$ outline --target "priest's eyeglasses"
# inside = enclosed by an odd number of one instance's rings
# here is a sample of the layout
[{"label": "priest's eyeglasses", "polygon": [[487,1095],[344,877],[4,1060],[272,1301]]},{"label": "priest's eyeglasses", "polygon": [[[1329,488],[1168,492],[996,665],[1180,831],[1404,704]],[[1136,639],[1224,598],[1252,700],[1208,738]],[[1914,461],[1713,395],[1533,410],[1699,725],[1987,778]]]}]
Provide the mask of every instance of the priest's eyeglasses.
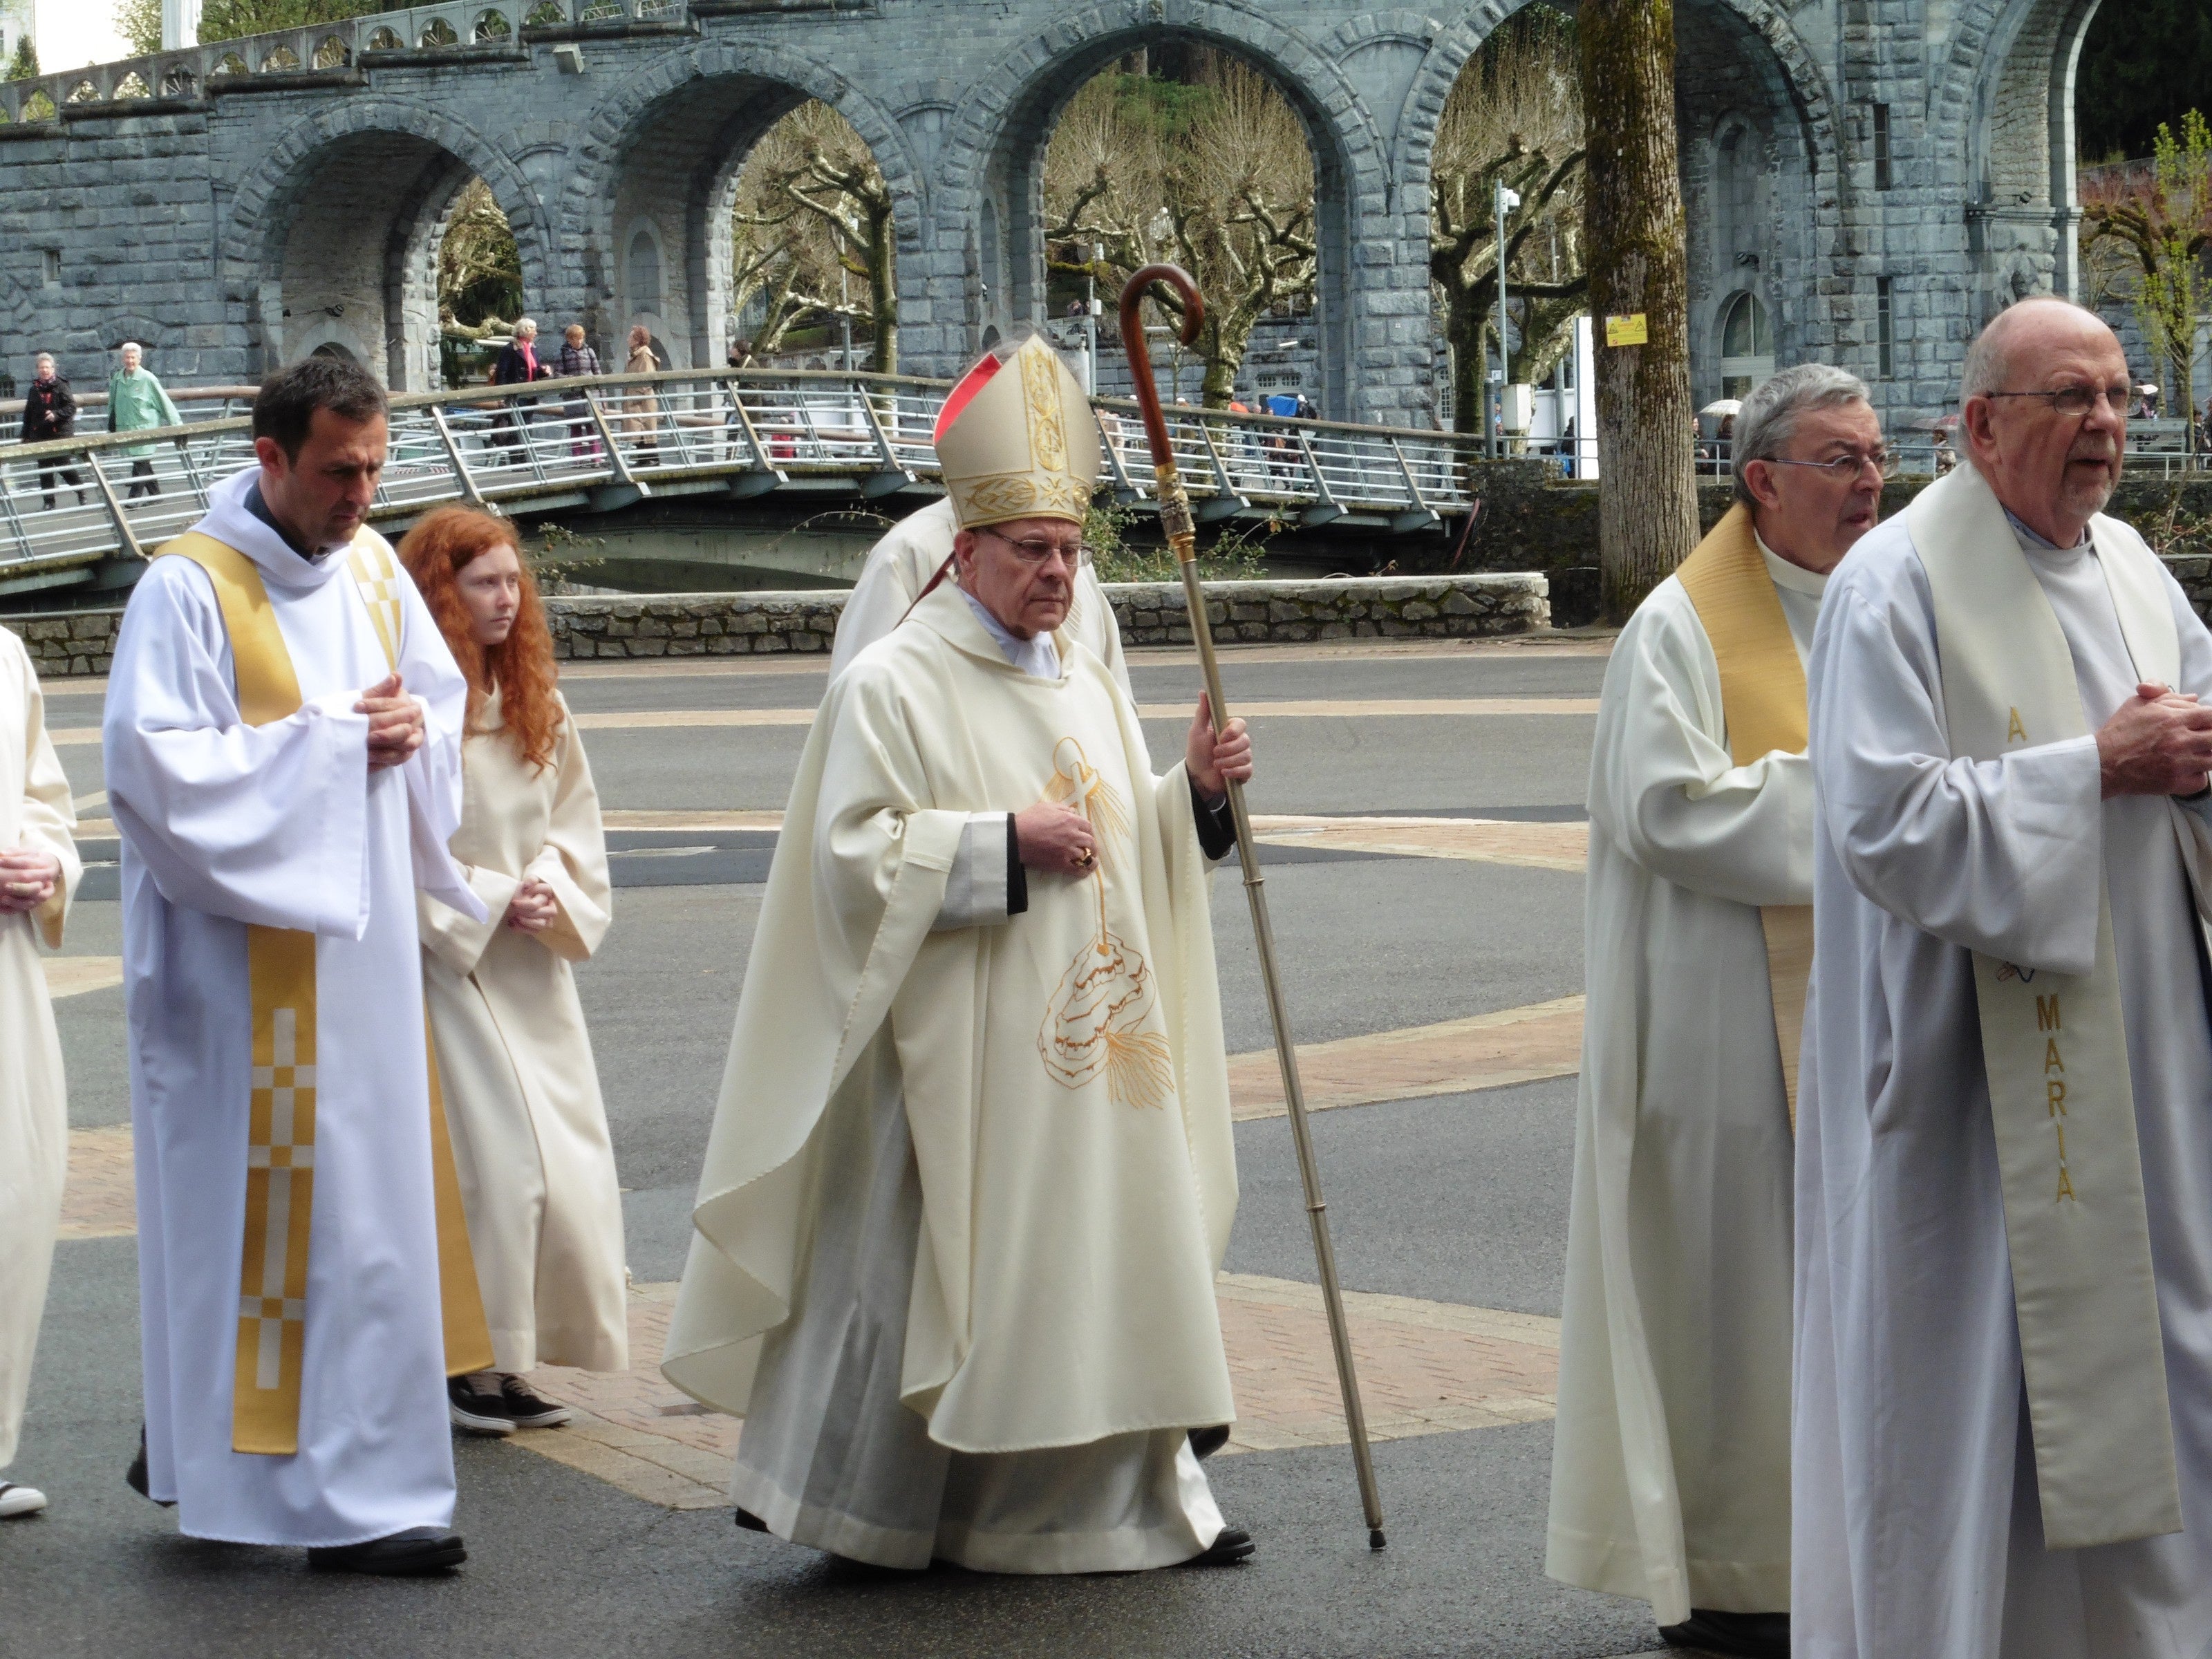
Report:
[{"label": "priest's eyeglasses", "polygon": [[1900,459],[1895,451],[1885,448],[1869,452],[1848,451],[1828,460],[1797,460],[1775,457],[1753,457],[1770,465],[1812,468],[1824,471],[1838,483],[1854,482],[1864,468],[1871,465],[1885,480],[1896,477]]},{"label": "priest's eyeglasses", "polygon": [[990,535],[1006,544],[1026,566],[1042,568],[1056,556],[1066,562],[1072,573],[1091,567],[1094,558],[1093,549],[1087,544],[1080,545],[1072,551],[1062,544],[1036,538],[1015,538],[1006,535],[995,526],[982,526],[980,533]]},{"label": "priest's eyeglasses", "polygon": [[1991,392],[1982,394],[1990,398],[2032,398],[2044,399],[2055,412],[2068,418],[2080,418],[2087,416],[2100,398],[2108,404],[2115,414],[2125,419],[2133,388],[2127,382],[2110,386],[2075,384],[2055,389]]}]

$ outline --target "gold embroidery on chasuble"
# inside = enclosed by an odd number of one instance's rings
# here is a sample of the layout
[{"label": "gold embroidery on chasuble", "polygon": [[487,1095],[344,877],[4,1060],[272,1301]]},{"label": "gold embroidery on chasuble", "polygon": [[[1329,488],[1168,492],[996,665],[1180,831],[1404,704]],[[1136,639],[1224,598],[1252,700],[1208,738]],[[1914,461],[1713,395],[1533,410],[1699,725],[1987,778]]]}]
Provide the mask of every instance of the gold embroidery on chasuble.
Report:
[{"label": "gold embroidery on chasuble", "polygon": [[[251,1054],[246,1192],[233,1401],[233,1449],[239,1453],[288,1455],[297,1454],[313,1206],[317,1099],[317,940],[311,932],[246,926]],[[230,641],[240,719],[252,726],[269,725],[296,713],[302,702],[295,672],[258,569],[248,556],[203,534],[188,532],[155,551],[189,558],[207,573]],[[353,555],[351,567],[391,664],[397,664],[401,616],[397,571],[387,550],[371,543]],[[458,1346],[479,1370],[490,1364],[491,1350],[464,1229],[452,1243],[467,1267],[467,1292],[446,1310],[448,1363]],[[441,1278],[448,1249],[443,1188],[452,1187],[453,1214],[460,1214],[458,1182],[441,1121],[433,1140],[446,1150],[439,1175]],[[465,1327],[472,1306],[474,1331]]]},{"label": "gold embroidery on chasuble", "polygon": [[[1787,621],[1759,549],[1748,507],[1734,505],[1676,573],[1715,653],[1721,682],[1723,717],[1733,763],[1742,768],[1774,751],[1803,754],[1809,742],[1806,682]],[[1772,1010],[1793,1134],[1800,1052],[1812,957],[1812,907],[1763,906],[1760,914],[1769,964]]]},{"label": "gold embroidery on chasuble", "polygon": [[1106,875],[1118,867],[1117,843],[1133,840],[1128,809],[1109,781],[1090,765],[1081,743],[1070,736],[1055,744],[1053,773],[1042,798],[1082,813],[1093,829],[1098,867],[1088,877],[1095,893],[1096,924],[1049,996],[1037,1047],[1048,1074],[1067,1089],[1076,1090],[1103,1076],[1113,1103],[1138,1108],[1164,1107],[1175,1091],[1170,1050],[1158,1024],[1157,981],[1145,957],[1110,928],[1107,912]]}]

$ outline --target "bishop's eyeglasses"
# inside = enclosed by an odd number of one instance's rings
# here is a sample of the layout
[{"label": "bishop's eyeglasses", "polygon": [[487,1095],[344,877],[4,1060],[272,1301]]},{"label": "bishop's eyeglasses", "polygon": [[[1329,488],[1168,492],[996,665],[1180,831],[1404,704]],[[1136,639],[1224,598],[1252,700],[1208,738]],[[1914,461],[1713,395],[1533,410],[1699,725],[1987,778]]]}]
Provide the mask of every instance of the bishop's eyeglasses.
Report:
[{"label": "bishop's eyeglasses", "polygon": [[1067,565],[1072,574],[1090,567],[1094,562],[1094,550],[1086,543],[1072,550],[1062,544],[1039,538],[1017,538],[1008,536],[994,525],[981,527],[979,533],[988,534],[1007,545],[1025,565],[1040,568],[1055,557],[1062,559]]}]

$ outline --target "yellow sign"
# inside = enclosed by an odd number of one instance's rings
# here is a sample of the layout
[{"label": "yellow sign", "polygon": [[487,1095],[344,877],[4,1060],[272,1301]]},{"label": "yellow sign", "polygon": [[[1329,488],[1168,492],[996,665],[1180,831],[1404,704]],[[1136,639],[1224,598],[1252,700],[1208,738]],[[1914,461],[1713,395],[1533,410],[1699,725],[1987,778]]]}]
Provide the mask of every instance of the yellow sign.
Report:
[{"label": "yellow sign", "polygon": [[1646,313],[1638,313],[1625,315],[1608,315],[1606,319],[1606,343],[1609,348],[1647,344],[1649,337]]}]

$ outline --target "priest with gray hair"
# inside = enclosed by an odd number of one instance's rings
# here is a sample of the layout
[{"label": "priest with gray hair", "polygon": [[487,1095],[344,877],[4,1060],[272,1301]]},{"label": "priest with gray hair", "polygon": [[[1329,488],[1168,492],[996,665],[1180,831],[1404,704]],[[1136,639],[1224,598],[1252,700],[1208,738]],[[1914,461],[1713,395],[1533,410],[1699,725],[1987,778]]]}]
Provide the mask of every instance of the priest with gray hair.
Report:
[{"label": "priest with gray hair", "polygon": [[1817,927],[1799,1113],[1793,1598],[1798,1654],[1824,1659],[1925,1654],[1953,1659],[2198,1659],[2212,1644],[2212,1036],[2205,950],[2212,637],[2144,539],[2104,509],[2122,472],[2130,380],[2120,343],[2095,313],[2045,297],[2001,313],[1969,351],[1960,427],[1968,459],[1858,547],[1827,595],[1810,665]]},{"label": "priest with gray hair", "polygon": [[1889,459],[1863,382],[1837,368],[1806,364],[1775,376],[1753,392],[1737,416],[1736,505],[1629,621],[1612,655],[1601,704],[1589,787],[1587,991],[1547,1571],[1568,1583],[1649,1601],[1666,1640],[1721,1654],[1784,1656],[1789,1650],[1792,1091],[1809,952],[1813,806],[1803,666],[1829,572],[1875,521]]}]

